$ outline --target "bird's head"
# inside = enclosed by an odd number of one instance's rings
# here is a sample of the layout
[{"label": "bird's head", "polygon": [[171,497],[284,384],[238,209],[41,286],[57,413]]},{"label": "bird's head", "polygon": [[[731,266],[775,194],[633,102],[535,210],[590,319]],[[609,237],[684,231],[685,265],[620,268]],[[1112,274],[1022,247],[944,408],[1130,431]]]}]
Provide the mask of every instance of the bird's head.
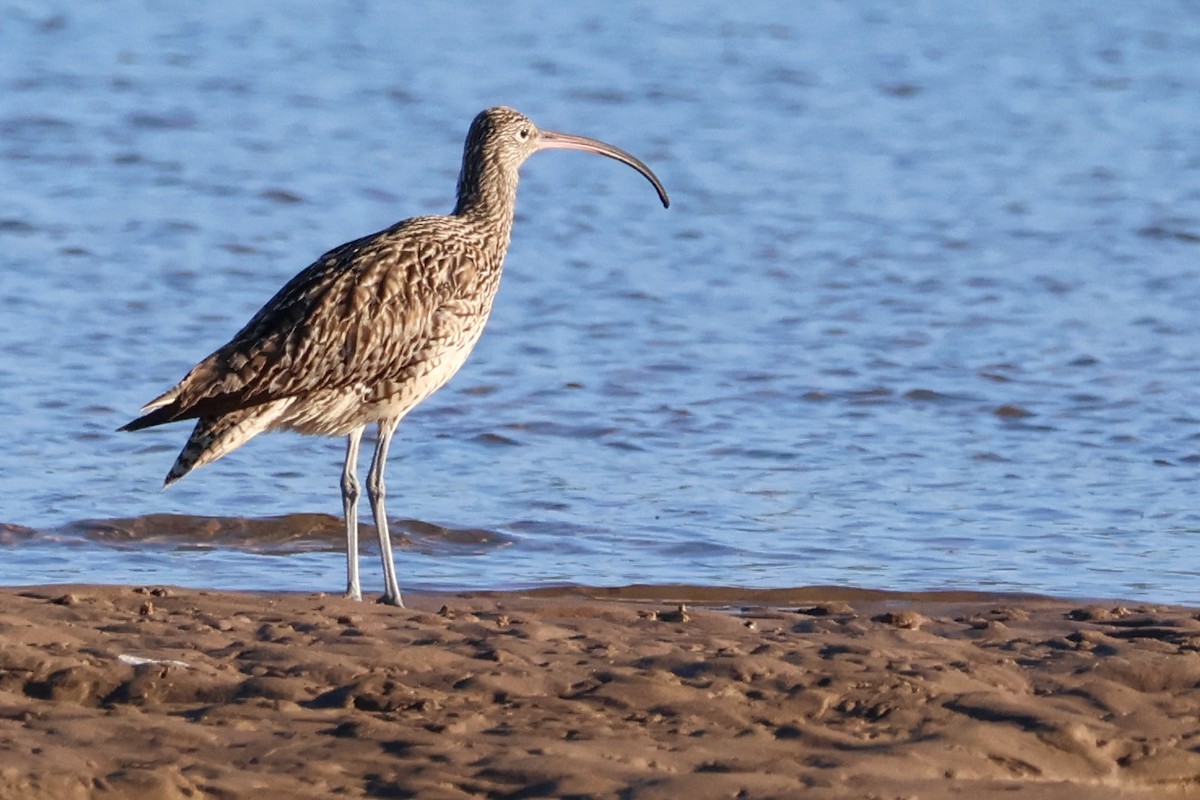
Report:
[{"label": "bird's head", "polygon": [[497,169],[514,176],[526,159],[534,153],[546,149],[575,149],[601,154],[625,163],[643,174],[654,186],[664,207],[669,207],[669,198],[661,182],[649,167],[626,151],[595,139],[539,129],[529,118],[514,109],[502,106],[487,109],[476,116],[468,133],[464,155],[464,174],[478,170]]}]

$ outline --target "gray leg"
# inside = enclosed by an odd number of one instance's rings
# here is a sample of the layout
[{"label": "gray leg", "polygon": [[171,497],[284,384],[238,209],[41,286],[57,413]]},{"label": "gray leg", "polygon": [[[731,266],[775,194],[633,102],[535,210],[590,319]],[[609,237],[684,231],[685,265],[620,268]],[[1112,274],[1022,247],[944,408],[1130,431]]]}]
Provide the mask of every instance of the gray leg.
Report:
[{"label": "gray leg", "polygon": [[401,596],[397,581],[385,507],[385,495],[384,474],[390,442],[399,422],[399,418],[380,421],[378,425],[378,441],[368,476],[367,490],[378,533],[385,580],[385,592],[380,602],[387,604],[403,607]]},{"label": "gray leg", "polygon": [[360,427],[349,434],[341,485],[346,530],[347,554],[347,579],[348,583],[345,598],[361,601],[362,597],[359,573],[358,554],[358,523],[357,514],[360,486],[356,473],[360,444],[364,429]]}]

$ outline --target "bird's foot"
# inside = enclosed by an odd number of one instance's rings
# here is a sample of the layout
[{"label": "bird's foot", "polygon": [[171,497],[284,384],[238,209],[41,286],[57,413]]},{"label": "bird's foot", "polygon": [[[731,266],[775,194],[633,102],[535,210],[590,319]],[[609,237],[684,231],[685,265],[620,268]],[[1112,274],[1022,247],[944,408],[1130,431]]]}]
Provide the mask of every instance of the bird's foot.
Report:
[{"label": "bird's foot", "polygon": [[362,598],[361,590],[355,589],[348,589],[343,596],[346,599],[361,602]]},{"label": "bird's foot", "polygon": [[386,594],[379,597],[376,601],[377,604],[389,605],[395,607],[404,608],[404,604],[399,597]]}]

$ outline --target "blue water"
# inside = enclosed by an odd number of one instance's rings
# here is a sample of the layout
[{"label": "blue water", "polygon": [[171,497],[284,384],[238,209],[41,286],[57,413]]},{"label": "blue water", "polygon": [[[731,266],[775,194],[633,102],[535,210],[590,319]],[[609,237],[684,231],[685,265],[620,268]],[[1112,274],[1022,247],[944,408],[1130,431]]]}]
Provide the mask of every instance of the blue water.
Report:
[{"label": "blue water", "polygon": [[[490,328],[460,376],[402,423],[389,469],[389,504],[402,533],[401,586],[447,588],[670,582],[768,587],[833,584],[905,590],[951,587],[1200,603],[1200,12],[1190,3],[666,3],[577,5],[396,3],[179,4],[117,3],[0,3],[0,524],[0,584],[90,580],[253,588],[341,589],[344,568],[337,531],[340,441],[270,434],[161,493],[158,488],[189,426],[120,435],[113,430],[230,336],[284,281],[328,248],[411,215],[449,210],[467,123],[484,106],[513,104],[545,127],[602,138],[643,157],[668,185],[674,204],[665,212],[641,176],[614,162],[577,153],[540,153],[525,166],[514,239]],[[297,541],[282,547],[271,519],[287,514],[296,527]],[[377,564],[367,561],[366,587],[381,587]]]}]

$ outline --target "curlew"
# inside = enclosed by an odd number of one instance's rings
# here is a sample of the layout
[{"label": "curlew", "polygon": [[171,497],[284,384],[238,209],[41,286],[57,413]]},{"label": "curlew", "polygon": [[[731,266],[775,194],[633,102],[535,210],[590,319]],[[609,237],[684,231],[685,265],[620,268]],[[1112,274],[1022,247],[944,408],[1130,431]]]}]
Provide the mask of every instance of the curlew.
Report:
[{"label": "curlew", "polygon": [[576,149],[608,156],[639,170],[653,185],[664,207],[670,206],[665,188],[648,166],[624,150],[594,139],[538,129],[531,120],[513,109],[496,106],[476,116],[467,134],[454,211],[450,215],[415,217],[328,251],[281,288],[229,342],[198,363],[178,384],[143,407],[141,416],[119,429],[126,432],[191,418],[198,422],[164,481],[167,487],[192,470],[216,460],[263,432],[276,429],[348,438],[340,484],[346,532],[347,598],[362,600],[358,562],[358,503],[361,487],[356,473],[361,440],[367,425],[377,424],[378,437],[368,474],[367,492],[379,539],[385,587],[381,602],[402,606],[386,516],[384,472],[390,444],[401,418],[458,372],[481,335],[496,295],[513,223],[520,165],[533,153],[547,149]]}]

